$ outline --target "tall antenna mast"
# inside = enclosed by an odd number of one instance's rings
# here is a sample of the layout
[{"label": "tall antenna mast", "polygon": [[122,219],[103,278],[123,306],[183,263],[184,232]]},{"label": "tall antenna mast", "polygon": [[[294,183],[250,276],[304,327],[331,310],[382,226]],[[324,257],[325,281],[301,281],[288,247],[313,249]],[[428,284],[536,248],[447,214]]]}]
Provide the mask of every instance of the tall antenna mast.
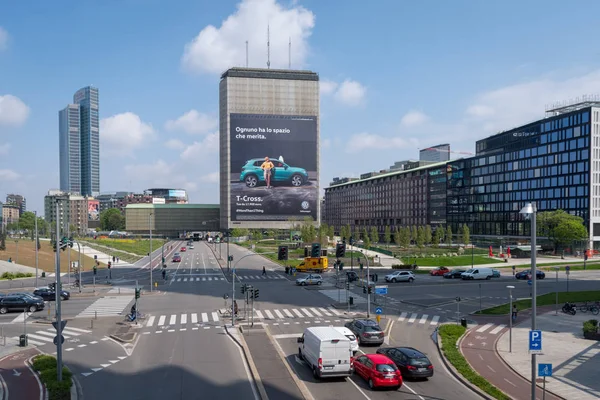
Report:
[{"label": "tall antenna mast", "polygon": [[268,24],[267,41],[267,58],[268,56],[267,63],[267,68],[270,69],[270,28]]},{"label": "tall antenna mast", "polygon": [[291,36],[289,39],[288,60],[288,68],[291,69]]},{"label": "tall antenna mast", "polygon": [[248,68],[248,63],[249,65],[248,60],[248,41],[246,40],[245,44],[246,42],[246,68]]}]

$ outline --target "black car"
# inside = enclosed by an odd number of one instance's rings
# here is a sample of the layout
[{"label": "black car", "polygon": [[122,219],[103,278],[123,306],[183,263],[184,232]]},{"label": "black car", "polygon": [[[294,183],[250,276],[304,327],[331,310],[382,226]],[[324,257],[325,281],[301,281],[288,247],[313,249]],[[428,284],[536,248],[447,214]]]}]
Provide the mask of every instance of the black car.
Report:
[{"label": "black car", "polygon": [[[519,272],[515,274],[515,278],[521,280],[527,280],[529,275],[531,274],[531,270],[525,270]],[[545,274],[544,272],[540,270],[536,270],[536,279],[543,279],[545,278]]]},{"label": "black car", "polygon": [[22,312],[26,310],[32,312],[43,310],[45,305],[44,301],[41,299],[37,299],[33,297],[22,296],[16,295],[9,295],[0,299],[0,314],[5,314],[10,311],[17,311]]},{"label": "black car", "polygon": [[403,377],[418,378],[428,378],[433,376],[434,372],[433,366],[427,356],[418,350],[410,347],[397,347],[395,348],[379,348],[377,351],[378,354],[383,354],[389,357],[397,366],[400,370]]},{"label": "black car", "polygon": [[446,273],[442,276],[446,279],[460,279],[463,272],[466,272],[466,269],[454,269],[449,272]]},{"label": "black car", "polygon": [[[37,289],[33,291],[33,294],[42,298],[43,300],[48,301],[55,301],[56,299],[56,294],[55,290],[48,288],[43,287]],[[69,300],[70,298],[70,294],[68,291],[62,290],[61,292],[61,296],[62,300]]]},{"label": "black car", "polygon": [[346,274],[348,282],[350,282],[357,281],[359,278],[358,274],[354,271],[347,271]]}]

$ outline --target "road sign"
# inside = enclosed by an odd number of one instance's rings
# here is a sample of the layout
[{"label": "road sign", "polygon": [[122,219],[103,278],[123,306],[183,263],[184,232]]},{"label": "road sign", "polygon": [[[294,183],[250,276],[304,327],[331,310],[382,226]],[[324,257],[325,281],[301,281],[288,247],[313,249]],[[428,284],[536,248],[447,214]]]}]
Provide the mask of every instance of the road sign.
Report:
[{"label": "road sign", "polygon": [[[53,340],[54,345],[57,345],[58,343],[58,336],[55,336]],[[63,335],[60,336],[61,344],[64,344],[65,339]]]},{"label": "road sign", "polygon": [[532,281],[530,278],[527,282],[530,287],[532,285]]},{"label": "road sign", "polygon": [[377,307],[375,311],[376,314],[378,315],[382,314],[383,311],[381,307]]},{"label": "road sign", "polygon": [[[65,326],[66,326],[67,320],[63,320],[59,321],[61,322],[60,332],[62,332],[63,331]],[[52,324],[55,329],[57,328],[57,321],[53,321]]]},{"label": "road sign", "polygon": [[388,286],[386,285],[382,285],[384,286],[376,286],[375,289],[375,293],[379,295],[387,295],[388,293]]},{"label": "road sign", "polygon": [[570,271],[571,267],[570,266],[566,266],[565,269],[566,271]]},{"label": "road sign", "polygon": [[529,333],[529,352],[532,353],[541,353],[542,351],[542,331],[540,330],[530,330]]},{"label": "road sign", "polygon": [[538,376],[541,377],[551,377],[552,375],[552,364],[538,364]]}]

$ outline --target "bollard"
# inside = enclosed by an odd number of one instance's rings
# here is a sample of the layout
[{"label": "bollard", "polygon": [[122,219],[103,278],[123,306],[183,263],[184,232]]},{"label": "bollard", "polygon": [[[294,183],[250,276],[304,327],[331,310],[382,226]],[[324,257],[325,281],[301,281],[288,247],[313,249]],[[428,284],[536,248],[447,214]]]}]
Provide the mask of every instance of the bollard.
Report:
[{"label": "bollard", "polygon": [[97,319],[97,311],[95,311],[95,315],[94,319]]},{"label": "bollard", "polygon": [[159,282],[155,281],[154,286],[156,289],[158,287],[158,283]]},{"label": "bollard", "polygon": [[118,294],[121,294],[120,287],[118,289]]},{"label": "bollard", "polygon": [[91,320],[90,329],[92,329],[93,331],[94,325],[94,320],[93,319]]}]

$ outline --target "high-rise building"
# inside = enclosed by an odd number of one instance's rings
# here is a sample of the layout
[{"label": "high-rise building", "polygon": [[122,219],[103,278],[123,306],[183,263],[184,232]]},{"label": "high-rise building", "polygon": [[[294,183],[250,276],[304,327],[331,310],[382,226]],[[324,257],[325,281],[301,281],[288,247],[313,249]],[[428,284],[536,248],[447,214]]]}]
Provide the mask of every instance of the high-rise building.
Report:
[{"label": "high-rise building", "polygon": [[88,86],[77,91],[73,98],[73,104],[69,104],[66,108],[59,112],[60,186],[60,190],[81,194],[85,196],[96,196],[100,191],[99,132],[99,114],[98,89]]},{"label": "high-rise building", "polygon": [[21,215],[27,210],[26,205],[26,200],[22,195],[14,194],[8,194],[6,197],[6,204],[10,204],[18,206],[19,210],[19,215]]},{"label": "high-rise building", "polygon": [[[88,199],[80,195],[56,190],[50,190],[44,199],[45,219],[50,224],[58,220],[60,220],[61,228],[65,234],[71,227],[80,234],[86,232],[88,228]],[[60,214],[58,218],[56,214],[56,204],[59,203],[59,210]]]}]

